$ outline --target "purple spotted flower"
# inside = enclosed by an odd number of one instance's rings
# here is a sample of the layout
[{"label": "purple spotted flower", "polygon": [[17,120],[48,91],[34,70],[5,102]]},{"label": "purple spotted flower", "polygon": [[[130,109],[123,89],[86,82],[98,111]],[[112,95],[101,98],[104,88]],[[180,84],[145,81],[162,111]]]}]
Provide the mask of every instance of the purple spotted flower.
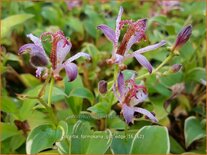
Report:
[{"label": "purple spotted flower", "polygon": [[[41,34],[43,35],[39,38],[31,34],[28,34],[27,37],[31,39],[33,43],[26,44],[22,46],[19,50],[19,54],[24,54],[22,53],[28,52],[30,55],[30,61],[32,65],[36,68],[37,68],[36,73],[36,77],[41,77],[43,71],[45,72],[44,76],[47,76],[48,68],[50,66],[52,66],[52,71],[53,75],[56,80],[60,80],[62,79],[59,74],[62,69],[65,69],[66,73],[68,77],[69,81],[73,81],[77,76],[78,73],[76,64],[72,62],[82,56],[87,58],[90,59],[89,55],[83,52],[80,52],[71,57],[66,60],[65,60],[68,53],[69,53],[72,46],[71,42],[67,40],[63,33],[61,31],[57,31],[59,32],[53,33],[48,32]],[[46,35],[49,35],[51,38],[51,49],[50,56],[48,57],[43,47],[41,38]]]},{"label": "purple spotted flower", "polygon": [[[152,67],[149,61],[141,54],[148,51],[154,50],[166,44],[164,40],[156,44],[148,46],[133,52],[134,53],[129,53],[130,48],[136,43],[139,43],[141,40],[146,38],[145,33],[146,29],[146,25],[147,19],[141,19],[134,22],[131,20],[121,20],[121,17],[123,13],[123,9],[121,6],[120,8],[117,19],[116,20],[116,26],[115,30],[114,30],[106,25],[103,24],[98,26],[97,28],[101,30],[104,34],[113,44],[113,46],[112,57],[106,61],[108,64],[112,64],[116,63],[120,65],[127,59],[131,57],[135,57],[140,64],[144,67],[147,68],[150,73],[152,72]],[[121,42],[119,46],[118,43],[120,35],[120,32],[124,25],[128,25],[128,27],[126,33],[125,33]]]},{"label": "purple spotted flower", "polygon": [[141,113],[142,114],[148,117],[151,121],[155,122],[159,122],[158,121],[152,113],[145,109],[139,107],[135,107],[140,103],[144,102],[148,95],[147,96],[147,91],[144,85],[137,85],[134,80],[134,78],[133,76],[130,80],[124,81],[124,76],[121,71],[118,76],[117,83],[115,83],[113,88],[115,96],[116,96],[122,109],[121,113],[122,111],[125,121],[129,124],[131,121],[133,124],[134,120],[134,116],[135,112]]}]

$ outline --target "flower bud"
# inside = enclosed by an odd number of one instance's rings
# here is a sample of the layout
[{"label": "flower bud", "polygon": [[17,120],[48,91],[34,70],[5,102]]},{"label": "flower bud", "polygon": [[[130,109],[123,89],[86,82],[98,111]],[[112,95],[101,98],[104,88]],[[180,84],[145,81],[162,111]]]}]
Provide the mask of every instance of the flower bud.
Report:
[{"label": "flower bud", "polygon": [[172,49],[172,51],[176,54],[178,54],[178,50],[188,41],[191,35],[192,31],[192,27],[193,26],[189,25],[185,27],[180,31],[180,32],[177,37],[176,41]]},{"label": "flower bud", "polygon": [[101,94],[105,94],[107,91],[107,82],[104,80],[100,80],[102,81],[99,81],[98,85],[98,89]]},{"label": "flower bud", "polygon": [[175,73],[181,70],[182,66],[182,64],[174,64],[171,68],[170,70],[174,73]]}]

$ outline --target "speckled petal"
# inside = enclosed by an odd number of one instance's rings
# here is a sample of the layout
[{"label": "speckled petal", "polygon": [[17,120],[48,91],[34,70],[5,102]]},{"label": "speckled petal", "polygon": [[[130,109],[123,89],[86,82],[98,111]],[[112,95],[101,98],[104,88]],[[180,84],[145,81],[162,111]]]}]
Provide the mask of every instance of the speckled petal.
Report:
[{"label": "speckled petal", "polygon": [[21,47],[20,48],[18,53],[21,54],[25,53],[23,52],[28,52],[30,55],[30,60],[31,64],[35,67],[42,67],[47,65],[48,63],[48,58],[45,53],[45,52],[41,47],[34,44],[26,44]]},{"label": "speckled petal", "polygon": [[66,40],[61,39],[57,44],[57,48],[56,52],[57,58],[57,66],[58,64],[62,64],[62,63],[65,59],[68,53],[69,53],[72,46],[73,45],[69,42],[64,41]]},{"label": "speckled petal", "polygon": [[134,55],[134,56],[137,60],[143,67],[147,68],[150,73],[152,73],[152,66],[148,60],[146,59],[147,58],[142,55],[138,53],[137,53],[135,54]]},{"label": "speckled petal", "polygon": [[68,62],[70,63],[66,63],[65,62],[64,67],[66,71],[66,73],[68,77],[68,81],[70,82],[76,79],[76,78],[78,74],[78,70],[76,64],[72,63]]},{"label": "speckled petal", "polygon": [[142,114],[146,116],[151,120],[154,122],[158,122],[158,120],[156,118],[152,113],[145,109],[141,108],[139,108],[135,107],[134,110],[135,111]]},{"label": "speckled petal", "polygon": [[118,90],[121,96],[125,95],[124,94],[125,89],[125,85],[124,76],[122,72],[120,72],[118,76],[117,82],[118,84]]},{"label": "speckled petal", "polygon": [[90,58],[91,58],[89,54],[82,52],[80,52],[71,57],[66,61],[66,63],[71,62],[79,58],[80,57],[84,57],[90,60]]},{"label": "speckled petal", "polygon": [[118,43],[119,38],[120,34],[120,25],[121,19],[123,12],[123,7],[121,6],[119,10],[119,12],[116,20],[116,24],[115,37],[115,45],[119,44]]},{"label": "speckled petal", "polygon": [[125,104],[123,104],[122,109],[123,115],[125,120],[128,125],[130,122],[133,123],[134,117],[134,112],[135,112],[133,107],[130,107]]},{"label": "speckled petal", "polygon": [[140,49],[134,52],[133,54],[140,53],[140,54],[146,52],[154,50],[160,47],[165,45],[166,43],[165,39],[164,41],[163,39],[162,41],[153,45],[150,45],[146,47]]},{"label": "speckled petal", "polygon": [[97,28],[101,30],[107,38],[108,39],[113,42],[114,45],[116,45],[116,36],[114,30],[107,26],[108,25],[101,24],[103,25],[99,25]]},{"label": "speckled petal", "polygon": [[42,48],[43,48],[42,44],[40,39],[32,34],[27,34],[27,37],[31,39],[29,40],[32,40],[34,44]]}]

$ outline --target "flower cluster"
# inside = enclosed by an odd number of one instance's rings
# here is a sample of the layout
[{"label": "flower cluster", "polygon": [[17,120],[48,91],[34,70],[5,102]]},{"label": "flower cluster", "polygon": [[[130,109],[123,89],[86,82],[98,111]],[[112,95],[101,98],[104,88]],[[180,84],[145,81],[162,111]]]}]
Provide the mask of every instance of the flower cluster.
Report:
[{"label": "flower cluster", "polygon": [[152,113],[151,113],[147,110],[136,106],[143,102],[144,102],[148,95],[147,96],[147,91],[145,86],[141,85],[137,85],[135,82],[135,76],[132,76],[130,80],[124,81],[124,76],[122,72],[120,72],[118,76],[117,81],[114,85],[113,89],[114,93],[117,98],[122,109],[122,112],[126,122],[129,124],[131,121],[133,124],[134,118],[134,113],[137,112],[147,116],[148,118],[154,122],[157,122],[157,120]]},{"label": "flower cluster", "polygon": [[[69,53],[72,46],[71,42],[67,40],[67,39],[61,31],[59,31],[55,33],[51,33],[47,32],[42,34],[40,38],[37,37],[31,34],[28,34],[27,37],[31,39],[33,43],[26,44],[22,46],[19,50],[19,54],[22,54],[26,52],[29,52],[31,58],[30,60],[32,65],[36,68],[37,68],[36,73],[36,77],[41,77],[43,71],[45,71],[44,77],[45,76],[47,76],[48,72],[48,66],[52,66],[52,71],[53,75],[56,80],[60,80],[62,79],[60,75],[59,76],[60,71],[64,68],[68,77],[69,81],[73,81],[77,76],[77,66],[73,63],[72,62],[82,56],[88,58],[86,59],[90,59],[90,55],[86,53],[82,52],[80,52],[69,58],[69,59],[65,60],[68,53]],[[51,49],[50,56],[48,57],[43,47],[42,42],[42,37],[46,35],[49,35],[51,38],[51,44],[52,48]]]},{"label": "flower cluster", "polygon": [[[141,19],[134,22],[131,20],[121,20],[121,17],[123,13],[123,9],[121,6],[120,8],[117,19],[116,20],[116,26],[115,31],[106,25],[103,24],[98,26],[97,28],[101,30],[104,34],[113,44],[112,58],[108,59],[107,62],[108,64],[112,64],[116,63],[121,65],[126,59],[133,57],[135,57],[140,64],[144,67],[147,68],[150,73],[152,72],[152,66],[148,60],[142,54],[145,52],[149,51],[154,50],[166,44],[164,40],[156,44],[148,46],[133,52],[134,53],[129,53],[130,48],[136,43],[138,43],[142,40],[146,38],[145,33],[146,29],[146,25],[147,19]],[[124,25],[128,25],[128,29],[124,35],[122,40],[119,46],[118,45],[119,38],[120,36],[120,32]]]},{"label": "flower cluster", "polygon": [[[80,52],[71,57],[66,59],[67,54],[69,53],[72,46],[71,42],[64,36],[63,32],[59,31],[54,33],[47,32],[42,34],[40,38],[39,38],[31,34],[26,35],[34,42],[22,46],[19,50],[19,55],[29,51],[31,64],[36,68],[36,76],[41,77],[44,71],[44,77],[48,75],[49,71],[52,71],[52,76],[57,80],[61,80],[60,71],[64,68],[68,77],[69,81],[73,81],[77,76],[78,72],[77,66],[72,62],[82,56],[90,60],[90,55],[84,52]],[[146,38],[145,33],[146,29],[146,25],[147,19],[141,19],[136,21],[128,20],[121,20],[123,12],[123,8],[121,6],[116,21],[116,26],[115,30],[103,24],[96,27],[101,30],[104,34],[113,44],[112,57],[106,61],[109,64],[118,64],[120,70],[123,70],[125,66],[123,64],[126,59],[134,57],[143,67],[147,68],[149,73],[155,72],[158,70],[153,70],[153,68],[149,61],[142,54],[148,51],[154,50],[166,44],[166,41],[163,40],[158,43],[144,47],[133,52],[130,52],[131,47],[135,44]],[[148,97],[147,90],[145,86],[136,84],[135,80],[135,76],[132,76],[131,79],[125,81],[123,73],[119,70],[119,74],[113,85],[113,91],[118,100],[125,120],[128,124],[134,122],[134,116],[136,112],[144,115],[148,118],[153,122],[158,122],[154,114],[143,108],[137,107]],[[189,39],[191,35],[193,26],[189,25],[184,27],[178,35],[174,45],[171,50],[171,53],[169,58],[164,61],[169,60],[173,54],[178,54],[178,49],[182,47]],[[50,37],[51,49],[50,55],[48,56],[45,51],[42,43],[45,36]],[[107,82],[103,80],[99,82],[98,88],[100,93],[103,94],[107,93]],[[119,44],[119,39],[121,31],[124,27],[124,24],[128,26],[126,31],[123,37],[121,42]],[[177,72],[181,69],[182,65],[176,64],[171,67],[171,72]],[[164,63],[162,63],[158,69],[162,67]],[[78,1],[74,1],[75,6]]]}]

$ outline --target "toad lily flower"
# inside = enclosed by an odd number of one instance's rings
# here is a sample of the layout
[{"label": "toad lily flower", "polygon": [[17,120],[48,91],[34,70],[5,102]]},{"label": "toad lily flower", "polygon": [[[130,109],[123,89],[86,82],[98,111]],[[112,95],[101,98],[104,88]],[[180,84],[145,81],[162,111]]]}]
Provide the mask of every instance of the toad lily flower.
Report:
[{"label": "toad lily flower", "polygon": [[[103,24],[98,26],[97,28],[101,30],[107,38],[109,40],[113,43],[113,45],[112,58],[108,59],[107,62],[109,64],[113,64],[115,63],[120,65],[127,59],[131,57],[135,57],[139,63],[143,66],[147,68],[150,73],[152,72],[152,67],[150,63],[142,54],[143,53],[149,51],[154,50],[166,44],[164,40],[156,44],[148,46],[144,48],[138,50],[130,54],[129,55],[129,51],[133,44],[138,43],[142,40],[146,38],[145,33],[146,29],[146,25],[147,19],[141,19],[137,21],[134,22],[130,20],[121,20],[121,17],[123,13],[123,9],[121,6],[120,8],[117,19],[116,20],[116,26],[115,31],[106,25]],[[118,45],[119,38],[120,34],[120,30],[122,29],[124,25],[128,25],[128,28],[119,46]]]},{"label": "toad lily flower", "polygon": [[[78,72],[77,70],[77,66],[73,63],[72,62],[82,56],[88,58],[86,59],[90,59],[89,55],[83,52],[80,52],[66,60],[65,59],[70,50],[72,46],[71,42],[67,40],[63,33],[61,31],[57,31],[59,32],[53,33],[48,32],[41,34],[43,35],[39,38],[31,34],[28,34],[27,37],[31,39],[33,43],[26,44],[22,46],[19,50],[19,54],[22,54],[26,52],[29,52],[30,56],[30,61],[32,65],[36,68],[37,68],[36,73],[36,77],[41,77],[42,71],[47,71],[50,63],[52,66],[52,71],[53,75],[56,80],[60,80],[62,79],[59,74],[60,71],[64,68],[68,77],[69,81],[73,81],[77,76]],[[42,36],[46,36],[44,35],[49,35],[51,38],[51,44],[52,46],[50,54],[50,58],[47,56],[42,44],[42,39],[41,41]],[[44,75],[47,76],[47,73]]]},{"label": "toad lily flower", "polygon": [[[136,107],[135,106],[144,101],[147,97],[147,93],[146,88],[142,85],[137,85],[134,80],[134,77],[127,81],[124,81],[124,76],[121,71],[118,76],[117,83],[114,84],[114,88],[113,88],[115,96],[116,96],[119,102],[119,104],[122,108],[122,112],[125,120],[128,124],[131,122],[133,123],[134,119],[134,113],[137,112],[147,116],[148,118],[154,122],[158,122],[157,120],[152,113],[147,110],[142,108]],[[117,90],[118,88],[118,92]]]}]

